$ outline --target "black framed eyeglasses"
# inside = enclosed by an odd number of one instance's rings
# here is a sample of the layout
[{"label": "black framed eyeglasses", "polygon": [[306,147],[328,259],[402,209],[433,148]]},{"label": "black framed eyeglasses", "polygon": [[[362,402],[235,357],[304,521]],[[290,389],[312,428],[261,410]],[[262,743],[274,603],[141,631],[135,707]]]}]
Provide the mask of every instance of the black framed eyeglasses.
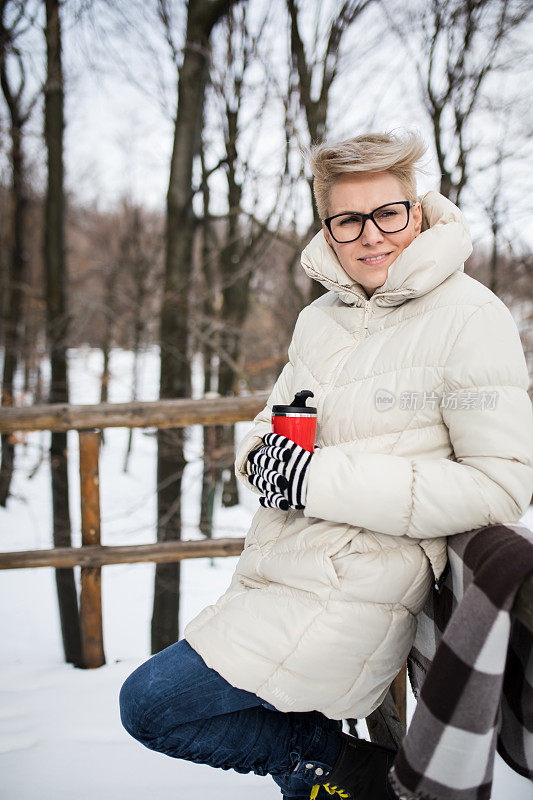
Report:
[{"label": "black framed eyeglasses", "polygon": [[367,214],[356,212],[341,212],[323,220],[332,237],[338,243],[347,243],[355,241],[362,235],[366,221],[370,219],[382,233],[395,233],[405,229],[408,225],[410,209],[415,203],[411,201],[399,201],[380,206]]}]

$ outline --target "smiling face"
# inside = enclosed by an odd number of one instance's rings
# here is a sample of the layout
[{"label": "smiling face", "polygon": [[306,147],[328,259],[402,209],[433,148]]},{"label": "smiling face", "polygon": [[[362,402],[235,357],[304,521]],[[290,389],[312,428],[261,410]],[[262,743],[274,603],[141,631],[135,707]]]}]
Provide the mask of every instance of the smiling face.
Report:
[{"label": "smiling face", "polygon": [[[323,228],[325,238],[336,254],[341,265],[347,274],[361,285],[370,298],[374,291],[385,283],[389,267],[399,255],[421,232],[422,216],[420,204],[416,203],[410,210],[408,225],[405,229],[396,233],[382,233],[370,219],[366,221],[362,235],[356,241],[340,244],[333,239],[324,223]],[[390,173],[384,172],[361,174],[347,174],[340,177],[333,186],[330,193],[328,207],[328,216],[353,211],[366,214],[383,205],[408,199],[399,180]]]}]

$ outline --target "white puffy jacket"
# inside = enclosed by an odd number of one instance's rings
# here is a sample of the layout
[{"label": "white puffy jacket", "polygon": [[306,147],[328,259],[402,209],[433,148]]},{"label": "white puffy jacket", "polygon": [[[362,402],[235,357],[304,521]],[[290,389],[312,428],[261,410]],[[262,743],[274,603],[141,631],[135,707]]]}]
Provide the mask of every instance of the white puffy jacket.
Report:
[{"label": "white puffy jacket", "polygon": [[237,451],[236,472],[247,488],[246,457],[270,428],[271,405],[290,402],[297,390],[312,389],[318,412],[317,448],[310,464],[306,510],[285,512],[258,507],[229,588],[217,603],[204,609],[186,628],[184,636],[206,661],[233,685],[253,692],[283,712],[317,710],[334,719],[364,717],[377,707],[410,650],[418,614],[434,576],[438,578],[446,564],[446,536],[496,523],[517,521],[528,507],[533,491],[533,415],[528,393],[528,375],[517,328],[507,307],[486,287],[464,273],[463,263],[472,250],[466,222],[457,207],[435,191],[422,197],[423,230],[390,266],[386,282],[370,297],[346,274],[320,231],[302,254],[303,269],[330,291],[300,312],[289,349],[289,358],[265,406]]}]

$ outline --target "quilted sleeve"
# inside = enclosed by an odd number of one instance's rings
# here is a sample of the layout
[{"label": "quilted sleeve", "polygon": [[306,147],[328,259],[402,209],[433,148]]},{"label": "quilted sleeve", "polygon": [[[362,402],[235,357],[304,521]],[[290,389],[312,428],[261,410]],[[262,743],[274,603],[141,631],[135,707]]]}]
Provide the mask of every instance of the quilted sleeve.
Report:
[{"label": "quilted sleeve", "polygon": [[451,347],[444,369],[443,396],[453,399],[454,393],[465,390],[490,399],[485,407],[443,404],[442,411],[456,459],[410,458],[392,455],[355,452],[337,447],[323,447],[313,458],[310,466],[305,516],[347,523],[390,535],[405,535],[422,539],[445,536],[493,524],[517,522],[531,503],[533,488],[533,414],[528,392],[528,372],[517,328],[509,309],[496,297],[475,310],[467,320]]},{"label": "quilted sleeve", "polygon": [[293,367],[292,361],[294,348],[292,341],[288,352],[289,360],[285,365],[276,382],[268,399],[265,408],[255,417],[253,427],[240,443],[236,451],[235,472],[238,479],[249,489],[259,495],[262,493],[248,482],[247,463],[247,457],[250,452],[262,444],[261,439],[265,434],[272,431],[271,416],[272,406],[276,404],[288,404],[294,399],[291,390]]}]

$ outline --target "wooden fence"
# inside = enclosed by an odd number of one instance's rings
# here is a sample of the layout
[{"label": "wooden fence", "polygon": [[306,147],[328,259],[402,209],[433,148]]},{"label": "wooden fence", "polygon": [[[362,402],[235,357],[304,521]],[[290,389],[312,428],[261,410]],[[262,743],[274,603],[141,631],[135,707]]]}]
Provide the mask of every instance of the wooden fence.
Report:
[{"label": "wooden fence", "polygon": [[264,407],[268,394],[262,393],[247,397],[171,400],[74,406],[61,404],[17,408],[9,407],[0,410],[0,433],[77,430],[79,442],[81,525],[81,547],[65,547],[28,551],[0,553],[0,569],[47,567],[63,568],[81,566],[80,614],[83,661],[86,668],[97,668],[105,663],[102,626],[101,569],[103,565],[142,562],[168,563],[190,558],[237,556],[243,550],[244,538],[222,538],[218,539],[163,542],[126,546],[106,546],[101,544],[99,466],[100,433],[103,429],[113,427],[142,428],[181,428],[193,425],[218,425],[250,420]]},{"label": "wooden fence", "polygon": [[[174,562],[191,558],[239,556],[244,544],[244,538],[229,538],[178,541],[126,546],[106,546],[101,544],[99,485],[99,461],[100,431],[112,427],[143,428],[180,428],[195,425],[219,425],[251,420],[264,407],[268,394],[262,393],[245,397],[190,399],[75,406],[62,404],[0,409],[0,433],[77,430],[79,438],[80,489],[82,540],[81,547],[54,548],[30,551],[0,553],[0,569],[47,567],[63,568],[81,566],[80,611],[84,665],[88,668],[97,668],[105,663],[102,628],[101,569],[103,565],[143,562]],[[533,576],[523,584],[512,612],[533,634]],[[392,686],[392,695],[404,726],[406,718],[406,678],[404,669]]]}]

